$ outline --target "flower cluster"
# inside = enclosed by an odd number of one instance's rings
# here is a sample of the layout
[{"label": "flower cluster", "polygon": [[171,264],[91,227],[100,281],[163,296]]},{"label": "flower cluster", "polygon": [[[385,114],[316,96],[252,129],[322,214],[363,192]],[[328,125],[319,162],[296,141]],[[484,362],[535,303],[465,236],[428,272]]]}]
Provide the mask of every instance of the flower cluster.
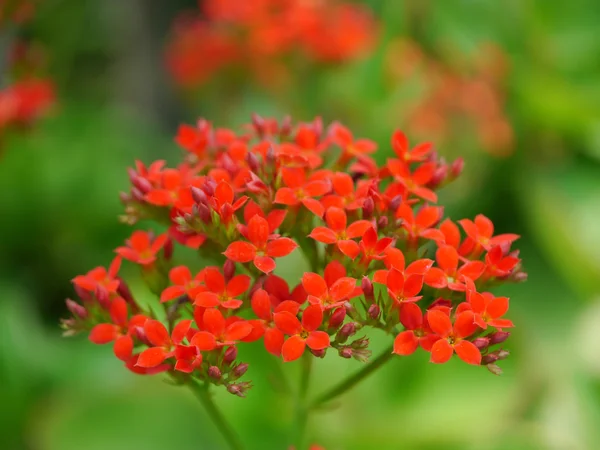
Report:
[{"label": "flower cluster", "polygon": [[[506,56],[499,48],[490,44],[482,46],[474,58],[465,61],[463,55],[452,54],[451,59],[454,64],[448,64],[439,58],[429,55],[415,42],[403,39],[398,39],[389,46],[387,51],[389,72],[396,81],[403,84],[418,82],[423,85],[424,94],[410,107],[402,105],[403,112],[408,110],[407,127],[412,133],[421,136],[435,136],[437,141],[446,141],[455,134],[463,136],[462,123],[467,123],[477,140],[477,144],[491,154],[502,156],[509,154],[513,147],[513,130],[504,110],[504,89],[503,85],[507,72]],[[456,68],[457,64],[465,67]]]},{"label": "flower cluster", "polygon": [[14,83],[3,89],[0,89],[0,135],[1,137],[5,129],[28,126],[35,122],[39,117],[45,114],[54,102],[54,91],[53,84],[47,80],[41,79],[26,79]]},{"label": "flower cluster", "polygon": [[0,0],[0,25],[5,23],[9,24],[15,24],[22,23],[30,19],[35,10],[35,0]]},{"label": "flower cluster", "polygon": [[172,37],[167,50],[167,66],[175,81],[185,87],[194,87],[204,83],[222,69],[238,66],[254,72],[259,78],[268,74],[271,81],[274,73],[280,73],[285,70],[284,60],[299,56],[309,61],[337,63],[353,59],[370,48],[375,32],[374,20],[368,10],[363,6],[338,0],[329,1],[281,0],[256,0],[249,2],[234,0],[209,0],[201,2],[202,18],[183,17],[175,24]]},{"label": "flower cluster", "polygon": [[[488,289],[503,282],[525,280],[517,250],[510,249],[517,234],[496,234],[492,222],[484,215],[456,221],[444,217],[436,191],[456,178],[463,168],[461,159],[449,164],[440,159],[429,142],[411,146],[403,132],[395,131],[390,142],[393,155],[380,167],[372,157],[378,146],[372,140],[357,138],[339,122],[325,128],[320,120],[295,124],[256,116],[241,132],[214,127],[203,119],[194,126],[182,125],[175,139],[185,152],[181,165],[169,169],[162,160],[148,165],[138,162],[129,172],[132,188],[120,196],[126,207],[122,220],[131,225],[144,218],[164,224],[164,233],[135,230],[107,269],[101,266],[72,280],[80,302],[66,301],[72,317],[62,322],[68,334],[86,330],[95,344],[112,343],[115,355],[132,371],[142,374],[168,372],[179,380],[188,377],[223,386],[236,395],[243,396],[250,383],[238,381],[249,366],[236,360],[239,344],[262,340],[266,351],[286,362],[336,351],[341,357],[365,361],[370,357],[368,328],[380,329],[394,337],[393,353],[409,356],[420,347],[431,354],[432,363],[445,363],[455,354],[466,363],[486,366],[494,373],[501,371],[495,363],[508,355],[508,351],[494,347],[506,340],[513,324],[506,316],[509,299],[495,296]],[[118,273],[123,259],[140,267],[145,281],[157,297],[156,307],[141,306]],[[173,263],[174,250],[185,247],[196,250],[213,265],[194,268]],[[277,274],[282,266],[306,267],[291,283]]]}]

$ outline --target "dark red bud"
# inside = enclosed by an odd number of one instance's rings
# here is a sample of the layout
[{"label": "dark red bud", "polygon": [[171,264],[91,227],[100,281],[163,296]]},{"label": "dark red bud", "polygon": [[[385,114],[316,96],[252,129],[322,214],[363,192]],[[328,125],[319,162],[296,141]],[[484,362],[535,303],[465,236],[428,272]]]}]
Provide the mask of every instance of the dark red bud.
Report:
[{"label": "dark red bud", "polygon": [[246,160],[249,167],[253,172],[257,172],[260,168],[260,163],[258,157],[254,154],[249,152],[246,157]]},{"label": "dark red bud", "polygon": [[376,320],[379,318],[381,311],[380,307],[378,305],[374,304],[373,304],[369,307],[368,312],[369,317],[375,320]]},{"label": "dark red bud", "polygon": [[207,179],[209,180],[206,180],[203,186],[203,189],[206,195],[209,197],[213,196],[217,185],[216,181],[212,179]]},{"label": "dark red bud", "polygon": [[343,347],[338,352],[341,357],[348,359],[352,358],[353,352],[353,351],[351,348],[347,347]]},{"label": "dark red bud", "polygon": [[343,322],[346,316],[346,312],[345,308],[342,306],[337,308],[336,308],[332,314],[329,320],[328,327],[332,329],[337,329]]},{"label": "dark red bud", "polygon": [[373,299],[373,295],[374,291],[373,289],[373,285],[370,279],[366,276],[364,276],[361,281],[361,288],[366,299],[372,301]]},{"label": "dark red bud", "polygon": [[66,299],[66,305],[68,309],[73,315],[78,317],[84,319],[88,316],[88,313],[86,309],[81,305],[70,299]]},{"label": "dark red bud", "polygon": [[310,351],[315,357],[322,358],[324,357],[326,353],[326,349],[314,350],[311,349]]},{"label": "dark red bud", "polygon": [[237,356],[237,348],[235,347],[229,347],[225,352],[223,359],[224,363],[229,364],[230,364],[236,360]]},{"label": "dark red bud", "polygon": [[267,165],[271,165],[275,164],[276,160],[276,156],[275,149],[271,146],[270,146],[266,154],[266,161]]},{"label": "dark red bud", "polygon": [[292,120],[290,116],[286,115],[282,121],[280,126],[280,130],[279,132],[281,137],[286,137],[291,133],[292,127]]},{"label": "dark red bud", "polygon": [[389,220],[387,216],[383,216],[379,218],[377,222],[377,228],[380,229],[384,229],[388,226]]},{"label": "dark red bud", "polygon": [[209,224],[212,223],[212,218],[211,211],[207,205],[203,204],[199,204],[198,209],[198,216],[205,224]]},{"label": "dark red bud", "polygon": [[490,340],[486,337],[480,337],[473,340],[473,344],[479,349],[481,350],[488,347],[490,344]]},{"label": "dark red bud", "polygon": [[108,291],[102,286],[97,286],[96,289],[95,293],[96,299],[101,306],[106,310],[110,310],[110,301]]},{"label": "dark red bud", "polygon": [[191,187],[191,193],[193,200],[197,203],[207,203],[208,199],[204,191],[201,189],[197,187]]},{"label": "dark red bud", "polygon": [[234,378],[232,379],[237,379],[241,377],[247,372],[249,365],[246,363],[242,363],[235,367],[235,369],[231,372],[230,376]]},{"label": "dark red bud", "polygon": [[207,372],[210,377],[216,380],[220,379],[222,375],[221,370],[216,366],[210,366]]},{"label": "dark red bud", "polygon": [[84,302],[91,300],[92,296],[90,292],[82,288],[79,285],[75,284],[73,286],[76,293],[79,298]]},{"label": "dark red bud", "polygon": [[132,184],[143,193],[146,194],[152,190],[152,185],[147,179],[140,177],[136,177],[132,180]]},{"label": "dark red bud", "polygon": [[431,179],[427,184],[429,186],[434,188],[438,186],[446,179],[448,172],[448,167],[445,165],[441,165],[443,166],[438,167],[434,173],[434,174]]},{"label": "dark red bud", "polygon": [[364,202],[363,204],[362,213],[363,219],[368,220],[372,218],[375,209],[375,205],[373,200],[371,197],[367,197]]},{"label": "dark red bud", "polygon": [[224,264],[224,270],[223,268],[225,281],[227,282],[232,279],[235,274],[235,263],[232,261],[228,259]]},{"label": "dark red bud", "polygon": [[242,383],[229,384],[227,387],[228,392],[229,392],[240,397],[245,397],[247,390],[251,388],[251,383],[249,382],[240,382]]},{"label": "dark red bud", "polygon": [[135,187],[134,186],[131,190],[131,195],[134,200],[141,202],[145,201],[144,200],[145,195],[140,190]]},{"label": "dark red bud", "polygon": [[507,340],[510,335],[510,332],[497,331],[489,336],[490,345],[494,345],[499,344]]},{"label": "dark red bud", "polygon": [[170,238],[168,238],[165,243],[164,247],[163,248],[163,255],[165,260],[169,261],[171,258],[173,254],[174,248],[173,240]]},{"label": "dark red bud", "polygon": [[349,337],[356,333],[356,324],[352,322],[344,324],[337,334],[336,341],[342,343],[346,341]]},{"label": "dark red bud", "polygon": [[401,195],[397,195],[390,201],[389,206],[390,211],[395,212],[401,204],[403,200],[402,196]]},{"label": "dark red bud", "polygon": [[482,357],[482,361],[481,363],[482,365],[486,365],[491,364],[495,362],[499,359],[497,354],[494,352],[495,353],[491,353]]},{"label": "dark red bud", "polygon": [[464,168],[464,159],[462,158],[458,158],[451,164],[450,171],[451,175],[453,178],[457,178],[462,172]]},{"label": "dark red bud", "polygon": [[135,305],[135,301],[127,283],[120,277],[117,277],[118,281],[119,281],[119,285],[117,289],[117,294],[121,297],[128,303],[131,305]]}]

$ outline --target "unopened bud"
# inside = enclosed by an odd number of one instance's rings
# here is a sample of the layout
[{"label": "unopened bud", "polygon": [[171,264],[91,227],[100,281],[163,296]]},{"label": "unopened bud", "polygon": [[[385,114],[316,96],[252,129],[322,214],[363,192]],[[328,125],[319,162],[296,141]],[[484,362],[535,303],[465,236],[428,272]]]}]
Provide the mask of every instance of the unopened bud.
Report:
[{"label": "unopened bud", "polygon": [[97,286],[96,289],[95,293],[96,299],[101,306],[106,310],[109,310],[111,304],[108,292],[104,286]]},{"label": "unopened bud", "polygon": [[377,320],[379,317],[381,312],[381,308],[377,305],[376,304],[372,304],[369,308],[368,310],[368,314],[371,319]]},{"label": "unopened bud", "polygon": [[494,364],[487,364],[486,366],[487,368],[492,374],[497,375],[502,375],[503,371],[502,370],[498,365]]},{"label": "unopened bud", "polygon": [[311,352],[315,357],[322,358],[324,357],[326,353],[326,349],[322,349],[316,350],[310,349]]},{"label": "unopened bud", "polygon": [[228,259],[224,264],[223,269],[225,281],[227,282],[232,279],[235,274],[235,263],[232,261]]},{"label": "unopened bud", "polygon": [[431,179],[427,184],[428,187],[434,188],[438,186],[446,179],[448,172],[448,166],[444,165],[438,167],[434,173]]},{"label": "unopened bud", "polygon": [[168,238],[165,243],[164,247],[163,248],[163,255],[165,260],[169,261],[171,258],[173,253],[174,247],[173,242],[171,238]]},{"label": "unopened bud", "polygon": [[135,187],[134,186],[131,190],[131,195],[134,200],[141,202],[143,202],[145,197],[144,193]]},{"label": "unopened bud", "polygon": [[450,171],[451,175],[453,178],[457,178],[462,172],[464,168],[464,159],[462,158],[458,158],[451,164]]},{"label": "unopened bud", "polygon": [[486,337],[480,337],[473,340],[473,343],[477,348],[481,350],[488,347],[490,344],[490,339]]},{"label": "unopened bud", "polygon": [[198,209],[198,215],[201,220],[206,224],[210,224],[212,221],[211,211],[207,205],[203,204],[199,204]]},{"label": "unopened bud", "polygon": [[267,151],[266,154],[266,161],[267,165],[271,165],[275,164],[276,160],[276,156],[275,149],[274,150],[273,146],[270,146]]},{"label": "unopened bud", "polygon": [[207,196],[203,190],[197,187],[193,186],[190,189],[193,200],[197,203],[205,204],[209,201],[208,200]]},{"label": "unopened bud", "polygon": [[517,272],[516,272],[510,276],[510,281],[518,283],[527,281],[528,277],[528,273],[521,271]]},{"label": "unopened bud", "polygon": [[344,307],[343,306],[335,309],[331,316],[329,320],[329,325],[328,323],[329,328],[336,329],[341,325],[344,320],[346,316],[346,311]]},{"label": "unopened bud", "polygon": [[341,357],[348,359],[352,358],[353,352],[353,350],[349,347],[343,347],[338,352]]},{"label": "unopened bud", "polygon": [[365,349],[368,347],[369,343],[369,339],[365,337],[363,337],[356,340],[351,343],[351,347],[356,350],[361,349]]},{"label": "unopened bud", "polygon": [[261,135],[264,131],[265,124],[265,120],[261,116],[256,113],[252,113],[251,118],[251,120],[257,134]]},{"label": "unopened bud", "polygon": [[132,184],[143,193],[146,194],[152,190],[152,184],[146,179],[142,177],[137,176],[132,179]]},{"label": "unopened bud", "polygon": [[502,349],[497,352],[498,354],[498,360],[503,360],[510,356],[510,352],[506,350]]},{"label": "unopened bud", "polygon": [[117,289],[117,294],[121,297],[129,304],[133,306],[137,306],[127,283],[121,277],[117,277],[118,282],[119,280],[119,285]]},{"label": "unopened bud", "polygon": [[257,156],[253,153],[249,152],[246,157],[246,161],[249,167],[253,172],[257,172],[260,168],[260,163]]},{"label": "unopened bud", "polygon": [[236,360],[237,356],[237,348],[235,347],[230,347],[225,351],[223,359],[224,363],[229,364],[230,364]]},{"label": "unopened bud", "polygon": [[207,372],[210,377],[216,380],[218,380],[221,378],[222,374],[220,369],[216,366],[210,366]]},{"label": "unopened bud", "polygon": [[362,215],[363,219],[368,220],[373,216],[375,205],[372,197],[367,197],[364,201],[362,209]]},{"label": "unopened bud", "polygon": [[370,358],[372,353],[371,351],[365,348],[361,348],[359,349],[354,349],[352,355],[352,357],[358,361],[363,363],[367,362]]},{"label": "unopened bud", "polygon": [[401,204],[403,200],[402,196],[401,195],[397,195],[390,201],[389,206],[390,211],[395,212]]},{"label": "unopened bud", "polygon": [[387,216],[382,216],[378,219],[377,224],[377,228],[380,229],[384,229],[388,226],[389,222],[389,220]]},{"label": "unopened bud", "polygon": [[249,365],[247,363],[243,363],[238,365],[237,365],[231,373],[230,372],[229,378],[232,380],[236,380],[244,375],[248,369]]},{"label": "unopened bud", "polygon": [[79,285],[75,284],[73,286],[75,291],[77,295],[81,300],[85,302],[91,300],[92,296],[90,292],[82,288]]},{"label": "unopened bud", "polygon": [[229,384],[227,387],[228,392],[229,392],[240,397],[245,397],[247,390],[251,388],[251,383],[249,382],[243,382],[239,383]]},{"label": "unopened bud", "polygon": [[494,345],[499,344],[507,340],[510,335],[510,332],[497,331],[489,336],[490,345]]},{"label": "unopened bud", "polygon": [[121,202],[125,204],[130,202],[132,198],[131,199],[131,195],[125,192],[120,192],[119,194],[119,198]]},{"label": "unopened bud", "polygon": [[352,322],[344,324],[337,334],[336,339],[337,342],[342,343],[346,342],[349,337],[356,333],[356,324]]},{"label": "unopened bud", "polygon": [[66,299],[66,305],[68,309],[73,315],[78,317],[84,319],[88,316],[88,313],[86,309],[81,305],[70,299]]},{"label": "unopened bud", "polygon": [[373,296],[374,291],[373,289],[373,285],[370,279],[366,276],[364,276],[361,281],[361,288],[366,299],[370,301],[372,301],[374,297]]}]

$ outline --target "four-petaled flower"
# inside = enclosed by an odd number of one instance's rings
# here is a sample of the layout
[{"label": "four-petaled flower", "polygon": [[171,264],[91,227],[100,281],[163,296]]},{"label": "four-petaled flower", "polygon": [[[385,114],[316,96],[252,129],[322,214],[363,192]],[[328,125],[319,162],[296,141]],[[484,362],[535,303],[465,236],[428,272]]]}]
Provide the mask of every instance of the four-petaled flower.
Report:
[{"label": "four-petaled flower", "polygon": [[414,303],[405,303],[400,311],[400,321],[406,330],[398,334],[394,341],[393,352],[399,355],[407,356],[415,352],[419,345],[426,351],[431,351],[432,346],[439,338],[433,334],[418,305]]},{"label": "four-petaled flower", "polygon": [[287,311],[279,312],[274,314],[274,321],[278,329],[290,336],[284,343],[282,347],[282,357],[285,362],[293,361],[301,357],[305,350],[306,346],[315,351],[322,350],[330,346],[330,337],[325,331],[317,331],[323,321],[323,312],[320,305],[309,305],[303,310],[301,322],[294,314]]},{"label": "four-petaled flower", "polygon": [[143,328],[145,336],[148,341],[152,346],[143,351],[139,356],[137,363],[138,367],[148,368],[155,367],[159,365],[169,358],[175,356],[175,351],[177,346],[181,345],[182,341],[186,338],[192,322],[190,319],[184,319],[177,323],[170,336],[165,326],[159,320],[147,320]]},{"label": "four-petaled flower", "polygon": [[123,258],[143,266],[148,266],[156,261],[158,252],[164,247],[168,240],[168,234],[162,234],[154,238],[153,239],[151,233],[137,229],[126,242],[127,246],[118,247],[115,252]]},{"label": "four-petaled flower", "polygon": [[301,204],[318,217],[322,217],[325,210],[323,206],[316,198],[328,193],[331,189],[331,183],[325,180],[306,180],[305,170],[302,168],[282,168],[282,179],[286,186],[278,189],[273,203],[294,206]]},{"label": "four-petaled flower", "polygon": [[447,288],[454,291],[465,291],[466,288],[464,280],[466,278],[475,281],[483,274],[486,266],[482,261],[466,261],[459,269],[459,256],[457,251],[454,247],[447,245],[442,245],[436,252],[436,260],[440,268],[434,266],[425,274],[425,283],[430,286],[439,289]]},{"label": "four-petaled flower", "polygon": [[242,274],[236,275],[226,283],[225,276],[216,268],[208,268],[204,270],[204,282],[206,290],[200,292],[195,296],[194,305],[200,306],[204,308],[210,308],[218,306],[230,309],[238,309],[244,302],[236,298],[248,290],[250,286],[251,280],[249,276]]},{"label": "four-petaled flower", "polygon": [[327,280],[327,273],[325,279],[316,273],[306,272],[302,278],[302,285],[308,295],[307,299],[310,304],[317,304],[326,310],[334,308],[342,305],[355,294],[361,294],[355,292],[356,282],[354,278],[342,276],[334,280]]},{"label": "four-petaled flower", "polygon": [[347,217],[346,213],[342,208],[332,207],[325,212],[325,220],[328,227],[319,226],[314,228],[309,236],[317,241],[327,244],[337,244],[338,249],[344,254],[350,257],[356,257],[360,251],[358,243],[352,240],[363,235],[368,228],[372,227],[371,221],[363,220],[356,220],[347,227]]},{"label": "four-petaled flower", "polygon": [[253,328],[251,324],[244,320],[234,317],[224,318],[223,314],[216,308],[209,308],[204,311],[202,318],[202,323],[205,330],[196,332],[191,338],[190,343],[203,351],[210,351],[216,348],[226,346],[232,346],[250,334]]},{"label": "four-petaled flower", "polygon": [[465,339],[470,336],[478,329],[478,325],[474,321],[474,314],[470,311],[465,311],[457,315],[453,326],[448,314],[437,309],[432,309],[427,312],[427,321],[431,329],[440,338],[432,345],[430,362],[439,364],[447,362],[455,352],[461,360],[469,364],[480,365],[482,357],[480,350],[471,342]]}]

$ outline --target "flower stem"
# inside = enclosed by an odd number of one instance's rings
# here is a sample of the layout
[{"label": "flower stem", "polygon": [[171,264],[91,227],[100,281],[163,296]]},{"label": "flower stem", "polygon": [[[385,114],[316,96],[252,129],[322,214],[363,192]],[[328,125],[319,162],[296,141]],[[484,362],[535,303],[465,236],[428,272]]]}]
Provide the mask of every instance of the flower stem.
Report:
[{"label": "flower stem", "polygon": [[393,347],[391,346],[383,351],[379,356],[367,364],[360,370],[321,395],[311,403],[311,409],[315,409],[343,394],[352,388],[370,374],[386,363],[393,355]]},{"label": "flower stem", "polygon": [[296,407],[295,423],[296,427],[296,450],[302,450],[304,445],[305,434],[308,421],[309,407],[306,401],[310,380],[310,375],[312,368],[313,355],[308,351],[304,353],[301,361],[302,365],[302,369]]},{"label": "flower stem", "polygon": [[193,392],[203,405],[208,414],[226,441],[230,449],[235,450],[242,450],[243,446],[237,435],[233,430],[215,404],[209,391],[209,384],[201,384],[194,380],[190,380],[189,385]]}]

